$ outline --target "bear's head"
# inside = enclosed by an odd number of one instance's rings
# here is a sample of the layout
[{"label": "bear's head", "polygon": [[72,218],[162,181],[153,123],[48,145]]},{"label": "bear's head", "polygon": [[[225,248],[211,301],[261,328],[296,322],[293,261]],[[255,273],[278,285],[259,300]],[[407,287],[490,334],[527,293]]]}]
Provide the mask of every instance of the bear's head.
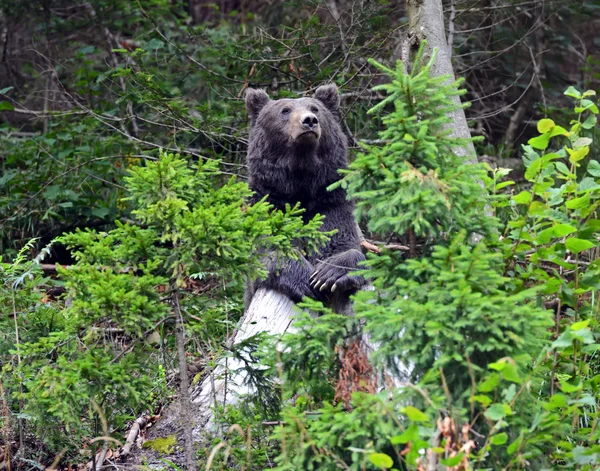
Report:
[{"label": "bear's head", "polygon": [[338,170],[347,166],[347,141],[340,124],[341,118],[339,94],[336,85],[326,85],[318,88],[312,98],[287,99],[273,100],[262,90],[247,89],[245,97],[246,107],[250,118],[251,128],[248,150],[248,158],[250,185],[256,187],[259,179],[265,189],[289,194],[297,191],[310,190],[312,194],[317,188],[331,183],[339,178]]}]

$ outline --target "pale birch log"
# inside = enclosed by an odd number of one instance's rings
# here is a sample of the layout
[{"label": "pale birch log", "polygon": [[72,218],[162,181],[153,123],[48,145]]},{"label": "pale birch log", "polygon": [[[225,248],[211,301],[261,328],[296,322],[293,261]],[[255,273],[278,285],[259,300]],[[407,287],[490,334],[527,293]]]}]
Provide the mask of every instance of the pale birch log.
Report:
[{"label": "pale birch log", "polygon": [[[213,426],[213,410],[215,406],[235,404],[239,396],[253,393],[244,383],[246,375],[242,368],[241,362],[230,358],[222,358],[215,368],[192,393],[192,402],[198,409],[199,422],[195,429],[195,435],[204,430],[211,430]],[[295,304],[287,297],[275,291],[259,289],[255,294],[250,305],[239,323],[230,344],[235,345],[261,332],[265,332],[274,336],[280,336],[289,330],[295,310]]]},{"label": "pale birch log", "polygon": [[[214,369],[192,393],[192,402],[198,409],[195,415],[198,420],[194,429],[194,435],[197,440],[203,431],[214,431],[214,407],[235,404],[240,396],[254,393],[244,382],[247,376],[240,361],[230,358],[222,358]],[[248,309],[240,321],[238,327],[229,345],[235,345],[261,332],[267,333],[274,336],[280,336],[293,329],[292,322],[296,311],[294,303],[287,297],[275,291],[259,289],[255,294]],[[400,387],[410,374],[412,366],[399,363],[395,366],[400,374],[383,371],[379,376],[380,389],[386,389],[392,387]],[[331,307],[335,312],[351,315],[351,303],[347,300],[342,298]],[[361,334],[367,355],[378,349],[378,345],[365,334]]]}]

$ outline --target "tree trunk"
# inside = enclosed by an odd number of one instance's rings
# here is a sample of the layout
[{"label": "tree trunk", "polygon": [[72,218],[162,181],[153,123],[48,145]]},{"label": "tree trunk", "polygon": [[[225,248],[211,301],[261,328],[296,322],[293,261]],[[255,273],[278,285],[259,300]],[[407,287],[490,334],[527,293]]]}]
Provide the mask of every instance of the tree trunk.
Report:
[{"label": "tree trunk", "polygon": [[[409,21],[409,39],[415,40],[418,46],[423,40],[427,41],[425,53],[426,58],[430,58],[435,47],[437,51],[437,57],[432,69],[432,76],[449,75],[454,79],[454,73],[451,60],[452,54],[452,45],[448,45],[446,38],[442,2],[441,0],[407,0],[407,10]],[[450,136],[462,138],[471,138],[464,110],[460,108],[448,113],[453,122],[449,127],[452,131]],[[455,152],[473,162],[477,160],[474,147],[471,143],[462,148],[457,148]],[[456,105],[461,105],[460,97],[452,97]]]}]

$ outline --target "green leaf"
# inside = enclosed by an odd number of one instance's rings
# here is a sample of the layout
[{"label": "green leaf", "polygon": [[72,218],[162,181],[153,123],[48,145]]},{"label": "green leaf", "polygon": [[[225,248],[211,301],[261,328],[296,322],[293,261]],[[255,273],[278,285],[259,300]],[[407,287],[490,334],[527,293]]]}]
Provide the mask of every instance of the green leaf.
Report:
[{"label": "green leaf", "polygon": [[390,442],[394,445],[401,444],[405,444],[411,442],[415,440],[419,437],[419,430],[417,424],[411,424],[402,434],[395,436],[391,437]]},{"label": "green leaf", "polygon": [[577,228],[568,224],[558,224],[552,227],[554,237],[555,236],[559,238],[567,235],[577,231]]},{"label": "green leaf", "polygon": [[492,445],[496,445],[496,446],[505,444],[508,440],[508,434],[503,432],[493,436],[492,437],[490,441]]},{"label": "green leaf", "polygon": [[492,374],[486,378],[483,382],[479,384],[478,389],[481,392],[490,392],[494,390],[497,386],[499,383],[499,379],[500,381],[499,375],[495,374]]},{"label": "green leaf", "polygon": [[574,150],[567,148],[567,152],[568,152],[570,156],[569,158],[569,162],[574,163],[575,163],[583,159],[588,155],[589,151],[589,148],[590,147],[587,146]]},{"label": "green leaf", "polygon": [[590,129],[596,126],[597,122],[597,117],[593,115],[591,115],[582,123],[582,127],[585,129]]},{"label": "green leaf", "polygon": [[531,139],[528,142],[529,145],[537,149],[541,150],[545,150],[548,146],[550,138],[550,134],[546,133]]},{"label": "green leaf", "polygon": [[109,213],[110,212],[109,208],[103,207],[99,207],[91,210],[91,214],[97,217],[102,218],[106,217]]},{"label": "green leaf", "polygon": [[566,248],[576,255],[582,251],[590,249],[596,246],[596,244],[590,241],[576,238],[568,238],[565,242]]},{"label": "green leaf", "polygon": [[405,413],[411,421],[418,422],[427,422],[429,421],[429,417],[425,414],[416,408],[412,406],[408,406],[403,409],[403,413]]},{"label": "green leaf", "polygon": [[489,419],[493,421],[497,421],[501,419],[507,415],[512,411],[508,405],[499,403],[495,403],[490,407],[486,410],[484,415]]},{"label": "green leaf", "polygon": [[445,459],[444,458],[440,458],[440,460],[441,464],[450,468],[455,467],[462,461],[464,454],[465,453],[461,452],[456,455],[456,456]]},{"label": "green leaf", "polygon": [[581,102],[584,111],[586,110],[590,110],[593,114],[598,114],[599,111],[598,108],[594,102],[588,99],[583,99]]},{"label": "green leaf", "polygon": [[515,183],[515,182],[511,180],[507,181],[505,181],[497,184],[495,187],[495,191],[498,191],[508,186],[516,184]]},{"label": "green leaf", "polygon": [[573,145],[574,150],[575,149],[580,149],[586,146],[588,146],[592,144],[592,139],[586,137],[582,137],[578,139],[577,139]]},{"label": "green leaf", "polygon": [[545,118],[538,121],[537,128],[537,129],[540,134],[544,134],[545,133],[554,127],[555,125],[554,121],[550,119]]},{"label": "green leaf", "polygon": [[583,329],[588,327],[590,321],[589,319],[587,320],[581,321],[571,324],[570,329],[574,331]]},{"label": "green leaf", "polygon": [[498,403],[494,404],[486,410],[484,415],[490,420],[495,421],[497,421],[501,419],[505,416],[504,411],[504,407],[503,409],[502,404],[496,404]]},{"label": "green leaf", "polygon": [[569,96],[573,98],[580,99],[582,98],[582,94],[576,89],[572,86],[569,86],[565,92],[564,91],[564,95]]},{"label": "green leaf", "polygon": [[578,209],[586,207],[588,207],[590,202],[590,198],[589,194],[587,194],[581,197],[569,200],[565,203],[567,208],[570,209]]},{"label": "green leaf", "polygon": [[548,205],[547,207],[543,202],[539,201],[533,201],[530,205],[529,210],[530,211],[528,211],[530,215],[538,215],[542,213],[548,209]]},{"label": "green leaf", "polygon": [[565,380],[560,380],[560,386],[562,391],[566,393],[571,393],[579,391],[582,389],[582,384],[580,383],[576,385],[573,385],[569,383]]},{"label": "green leaf", "polygon": [[491,403],[492,399],[487,396],[483,395],[475,395],[471,398],[471,402],[477,402],[481,403],[484,407],[488,407]]},{"label": "green leaf", "polygon": [[511,362],[507,362],[506,367],[502,370],[502,374],[504,378],[508,381],[519,384],[523,382],[518,373],[516,365]]},{"label": "green leaf", "polygon": [[595,177],[600,177],[600,164],[598,161],[594,160],[590,160],[588,164],[587,171],[590,174]]},{"label": "green leaf", "polygon": [[9,86],[2,89],[0,89],[0,94],[4,95],[14,88],[13,86]]},{"label": "green leaf", "polygon": [[12,111],[14,110],[14,106],[9,102],[5,101],[1,101],[3,102],[0,102],[0,111]]},{"label": "green leaf", "polygon": [[566,136],[569,134],[567,130],[561,126],[555,125],[550,132],[550,138],[560,135]]},{"label": "green leaf", "polygon": [[571,173],[568,167],[562,162],[555,162],[555,165],[558,171],[562,173],[567,176],[574,177],[575,177],[575,175]]},{"label": "green leaf", "polygon": [[507,454],[512,455],[519,449],[522,442],[523,436],[521,435],[507,447]]},{"label": "green leaf", "polygon": [[513,196],[513,201],[514,201],[518,204],[528,204],[530,203],[532,199],[532,195],[530,192],[526,191],[522,191],[517,195]]},{"label": "green leaf", "polygon": [[540,158],[535,160],[530,164],[525,173],[525,178],[530,181],[534,181],[541,168],[543,163],[543,159]]},{"label": "green leaf", "polygon": [[382,453],[373,453],[367,456],[369,460],[370,460],[372,464],[380,468],[391,468],[393,465],[393,461],[391,457],[386,454]]},{"label": "green leaf", "polygon": [[543,407],[545,409],[550,411],[553,410],[567,406],[567,397],[562,394],[558,393],[555,393],[550,399]]}]

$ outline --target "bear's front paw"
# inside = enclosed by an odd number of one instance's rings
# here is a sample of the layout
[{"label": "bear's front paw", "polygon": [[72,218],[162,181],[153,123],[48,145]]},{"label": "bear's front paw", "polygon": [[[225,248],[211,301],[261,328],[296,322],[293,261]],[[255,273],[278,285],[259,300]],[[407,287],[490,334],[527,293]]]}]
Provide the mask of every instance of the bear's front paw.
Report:
[{"label": "bear's front paw", "polygon": [[310,277],[310,282],[311,286],[315,292],[321,292],[325,291],[336,292],[354,291],[360,289],[365,283],[364,278],[360,276],[350,275],[349,271],[355,270],[356,262],[352,260],[354,266],[347,266],[340,257],[332,257],[316,265],[317,267]]}]

